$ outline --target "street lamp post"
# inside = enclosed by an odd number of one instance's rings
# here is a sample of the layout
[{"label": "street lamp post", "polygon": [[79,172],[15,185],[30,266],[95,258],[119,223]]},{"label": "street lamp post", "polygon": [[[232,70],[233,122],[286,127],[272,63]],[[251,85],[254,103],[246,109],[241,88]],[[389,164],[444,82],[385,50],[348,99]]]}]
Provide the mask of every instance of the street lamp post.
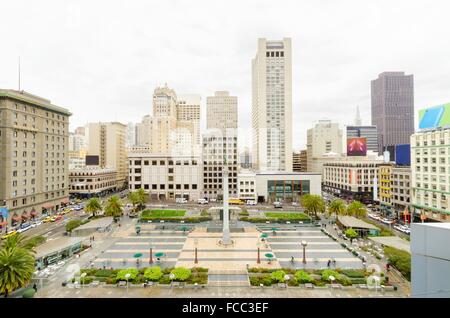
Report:
[{"label": "street lamp post", "polygon": [[260,245],[261,245],[260,241],[258,241],[257,246],[257,264],[260,264],[261,263],[260,256]]},{"label": "street lamp post", "polygon": [[306,264],[306,259],[305,254],[307,243],[307,242],[303,240],[301,243],[301,244],[303,248],[303,264]]},{"label": "street lamp post", "polygon": [[84,277],[88,274],[85,272],[81,274],[80,277],[82,280],[82,287],[84,284]]},{"label": "street lamp post", "polygon": [[197,249],[198,243],[198,239],[196,239],[198,238],[194,239],[195,253],[195,258],[194,263],[197,264],[198,262],[198,254]]},{"label": "street lamp post", "polygon": [[130,273],[127,273],[125,276],[127,283],[127,295],[128,293],[128,281],[131,275]]},{"label": "street lamp post", "polygon": [[153,258],[152,255],[153,257],[152,253],[153,255],[152,247],[150,247],[149,263],[149,264],[153,264]]}]

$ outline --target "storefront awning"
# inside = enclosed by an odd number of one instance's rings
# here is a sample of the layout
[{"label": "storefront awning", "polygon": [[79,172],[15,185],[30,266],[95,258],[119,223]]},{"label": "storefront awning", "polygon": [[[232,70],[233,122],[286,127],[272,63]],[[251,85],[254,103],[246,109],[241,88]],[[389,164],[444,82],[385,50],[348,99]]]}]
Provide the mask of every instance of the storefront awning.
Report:
[{"label": "storefront awning", "polygon": [[33,216],[36,216],[37,215],[37,211],[33,210],[29,213]]},{"label": "storefront awning", "polygon": [[22,217],[21,219],[21,216],[16,215],[12,217],[12,220],[17,221],[21,221]]},{"label": "storefront awning", "polygon": [[6,221],[2,222],[0,222],[0,226],[2,227],[7,225],[9,223]]},{"label": "storefront awning", "polygon": [[68,204],[69,202],[69,198],[65,198],[61,200],[61,203],[64,204]]},{"label": "storefront awning", "polygon": [[31,216],[27,213],[29,212],[26,212],[22,213],[22,217],[21,215],[22,219],[27,219]]},{"label": "storefront awning", "polygon": [[42,206],[44,209],[49,209],[54,207],[54,205],[50,203],[47,203]]}]

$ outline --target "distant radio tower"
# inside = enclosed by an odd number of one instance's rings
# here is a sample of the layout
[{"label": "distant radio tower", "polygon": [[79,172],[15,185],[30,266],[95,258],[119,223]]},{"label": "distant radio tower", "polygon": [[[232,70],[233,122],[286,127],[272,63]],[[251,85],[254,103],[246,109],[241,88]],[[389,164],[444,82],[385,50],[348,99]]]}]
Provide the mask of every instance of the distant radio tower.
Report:
[{"label": "distant radio tower", "polygon": [[361,126],[362,124],[361,116],[360,115],[359,106],[357,106],[356,110],[355,125],[356,126]]}]

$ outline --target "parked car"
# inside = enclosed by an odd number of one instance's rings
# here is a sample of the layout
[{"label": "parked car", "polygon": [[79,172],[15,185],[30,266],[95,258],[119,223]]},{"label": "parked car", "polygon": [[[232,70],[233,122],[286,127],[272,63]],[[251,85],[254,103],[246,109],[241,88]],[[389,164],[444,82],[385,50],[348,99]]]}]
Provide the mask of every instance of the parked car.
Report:
[{"label": "parked car", "polygon": [[58,221],[62,219],[62,215],[57,215],[54,217],[56,222],[57,221]]},{"label": "parked car", "polygon": [[17,231],[17,233],[21,233],[26,231],[32,228],[31,224],[29,223],[25,223],[21,225]]},{"label": "parked car", "polygon": [[18,232],[14,230],[15,231],[11,231],[3,236],[2,235],[2,240],[14,235],[16,235]]},{"label": "parked car", "polygon": [[180,204],[184,204],[188,202],[186,198],[176,198],[176,203]]},{"label": "parked car", "polygon": [[254,200],[247,200],[246,203],[247,205],[251,205],[252,206],[257,205],[257,202]]},{"label": "parked car", "polygon": [[52,217],[48,216],[41,221],[44,223],[52,222]]},{"label": "parked car", "polygon": [[42,221],[37,221],[33,223],[34,227],[36,227],[42,224]]},{"label": "parked car", "polygon": [[198,199],[198,204],[208,204],[208,200],[204,198],[200,198],[202,199]]},{"label": "parked car", "polygon": [[[293,203],[292,201],[292,206],[299,206],[299,203],[294,201]],[[329,200],[328,199],[328,201],[329,201]]]},{"label": "parked car", "polygon": [[272,204],[274,204],[274,208],[282,208],[283,207],[281,202],[277,201]]}]

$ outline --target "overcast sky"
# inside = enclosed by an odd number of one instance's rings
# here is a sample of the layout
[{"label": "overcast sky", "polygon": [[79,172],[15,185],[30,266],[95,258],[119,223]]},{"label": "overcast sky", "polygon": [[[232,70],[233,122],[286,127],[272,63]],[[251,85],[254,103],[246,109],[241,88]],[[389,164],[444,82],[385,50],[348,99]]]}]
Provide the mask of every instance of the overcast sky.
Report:
[{"label": "overcast sky", "polygon": [[[359,0],[301,1],[224,0],[156,1],[7,1],[1,2],[0,35],[0,88],[18,88],[17,63],[21,55],[21,89],[49,99],[55,104],[72,110],[71,129],[91,121],[140,121],[143,116],[151,112],[152,94],[155,86],[166,83],[178,93],[198,94],[202,96],[202,113],[204,121],[206,96],[212,95],[217,90],[226,90],[239,97],[239,125],[245,132],[249,132],[251,113],[251,60],[256,54],[257,38],[277,39],[292,37],[293,73],[293,145],[296,149],[305,147],[307,129],[320,119],[331,119],[344,124],[352,124],[358,104],[365,124],[370,124],[370,81],[384,71],[404,71],[415,76],[415,105],[417,109],[450,101],[450,0],[418,1],[363,1]],[[250,142],[250,133],[241,133],[241,146]]]}]

